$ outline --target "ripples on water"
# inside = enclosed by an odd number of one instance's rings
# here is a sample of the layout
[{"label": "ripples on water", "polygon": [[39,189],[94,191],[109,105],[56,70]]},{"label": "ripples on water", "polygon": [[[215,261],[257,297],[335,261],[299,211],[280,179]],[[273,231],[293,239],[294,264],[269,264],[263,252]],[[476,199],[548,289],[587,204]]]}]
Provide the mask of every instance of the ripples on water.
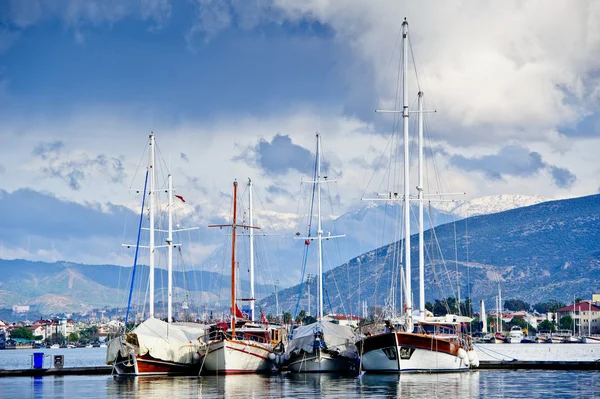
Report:
[{"label": "ripples on water", "polygon": [[592,371],[481,371],[474,372],[440,374],[364,375],[360,377],[351,377],[311,374],[286,374],[269,376],[249,375],[190,378],[181,377],[171,378],[166,377],[120,378],[105,376],[30,377],[1,378],[0,398],[97,398],[112,397],[152,399],[159,398],[347,398],[458,398],[600,398],[600,373]]}]

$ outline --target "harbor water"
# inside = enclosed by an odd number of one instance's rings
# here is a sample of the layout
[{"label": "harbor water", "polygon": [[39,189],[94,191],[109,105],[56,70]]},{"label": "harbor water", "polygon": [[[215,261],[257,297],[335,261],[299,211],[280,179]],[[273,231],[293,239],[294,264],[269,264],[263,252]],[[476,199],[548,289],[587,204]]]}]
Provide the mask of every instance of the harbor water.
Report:
[{"label": "harbor water", "polygon": [[[353,398],[523,398],[600,398],[600,372],[593,371],[482,370],[457,373],[435,374],[366,374],[356,377],[312,374],[244,375],[189,377],[150,377],[124,378],[107,375],[93,376],[1,377],[0,398],[107,398],[114,397],[151,399],[168,397],[187,398]],[[48,368],[52,355],[65,355],[65,367],[103,366],[106,348],[82,348],[80,349],[14,350],[0,351],[0,368],[9,369],[30,368],[32,352],[45,352],[44,366]],[[498,351],[505,347],[515,347],[508,345],[493,345],[493,350]],[[570,345],[574,348],[582,345]]]}]

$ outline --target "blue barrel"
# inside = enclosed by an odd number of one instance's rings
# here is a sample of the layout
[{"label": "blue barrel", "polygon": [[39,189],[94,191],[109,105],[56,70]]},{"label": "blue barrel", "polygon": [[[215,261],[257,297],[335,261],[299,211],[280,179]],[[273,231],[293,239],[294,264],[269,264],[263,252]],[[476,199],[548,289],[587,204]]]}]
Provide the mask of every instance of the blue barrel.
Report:
[{"label": "blue barrel", "polygon": [[33,355],[33,368],[36,369],[42,369],[43,367],[43,361],[44,353],[40,352],[34,352]]}]

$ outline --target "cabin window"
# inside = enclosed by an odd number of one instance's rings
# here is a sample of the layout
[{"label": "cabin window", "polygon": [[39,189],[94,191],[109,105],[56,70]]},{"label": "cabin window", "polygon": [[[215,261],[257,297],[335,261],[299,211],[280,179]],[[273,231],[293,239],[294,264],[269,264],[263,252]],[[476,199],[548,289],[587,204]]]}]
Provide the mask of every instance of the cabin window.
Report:
[{"label": "cabin window", "polygon": [[415,349],[413,348],[400,347],[400,359],[404,359],[405,360],[410,359]]},{"label": "cabin window", "polygon": [[395,348],[388,347],[382,349],[383,352],[389,360],[396,360],[396,353]]}]

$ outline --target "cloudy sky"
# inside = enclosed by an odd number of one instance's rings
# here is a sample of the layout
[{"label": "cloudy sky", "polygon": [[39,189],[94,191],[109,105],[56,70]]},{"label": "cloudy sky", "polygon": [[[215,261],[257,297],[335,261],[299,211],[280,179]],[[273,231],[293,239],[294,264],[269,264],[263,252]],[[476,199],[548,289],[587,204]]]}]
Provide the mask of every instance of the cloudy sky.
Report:
[{"label": "cloudy sky", "polygon": [[[231,180],[252,178],[270,211],[286,215],[297,213],[300,178],[310,173],[316,130],[322,133],[327,173],[336,177],[334,214],[360,207],[363,194],[381,189],[372,171],[383,162],[394,130],[394,120],[373,110],[394,107],[396,101],[399,54],[398,36],[402,19],[408,17],[414,62],[409,79],[411,104],[415,104],[417,85],[425,92],[426,106],[438,112],[427,116],[426,129],[431,156],[446,190],[466,192],[466,199],[499,194],[535,195],[552,199],[597,194],[600,184],[598,157],[600,150],[600,1],[462,1],[228,0],[118,0],[9,0],[0,2],[0,188],[10,194],[25,189],[101,212],[120,206],[135,207],[138,201],[129,193],[150,131],[155,131],[161,152],[175,175],[175,183],[199,223],[225,212]],[[4,245],[4,255],[27,256],[27,248]],[[50,257],[72,257],[94,262],[67,249]],[[46,251],[33,257],[49,259]],[[36,204],[43,209],[45,196]],[[206,247],[198,255],[210,253]]]}]

